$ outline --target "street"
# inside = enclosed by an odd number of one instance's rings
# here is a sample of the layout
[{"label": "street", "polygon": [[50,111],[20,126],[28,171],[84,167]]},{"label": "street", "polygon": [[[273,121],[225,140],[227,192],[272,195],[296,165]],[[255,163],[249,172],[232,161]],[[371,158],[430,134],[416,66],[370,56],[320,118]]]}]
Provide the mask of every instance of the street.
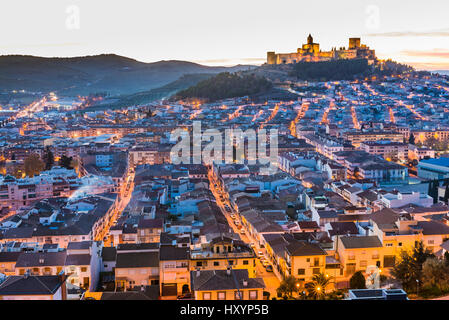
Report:
[{"label": "street", "polygon": [[[210,185],[210,189],[216,200],[216,202],[222,213],[226,218],[230,227],[232,228],[235,233],[239,235],[242,241],[249,245],[253,244],[254,245],[253,249],[256,253],[261,252],[263,253],[262,257],[267,257],[266,251],[264,248],[260,248],[258,242],[250,234],[241,221],[239,215],[235,213],[235,219],[232,219],[231,215],[234,211],[230,203],[226,193],[222,190],[211,169],[208,169],[208,177]],[[279,286],[282,280],[282,276],[278,272],[272,265],[268,258],[265,258],[265,261],[272,266],[273,272],[268,272],[264,266],[262,265],[260,257],[256,259],[256,276],[262,278],[266,286],[265,291],[270,292],[270,297],[276,297],[276,290]],[[230,212],[227,212],[226,207],[230,207]],[[225,200],[221,200],[222,197]]]}]

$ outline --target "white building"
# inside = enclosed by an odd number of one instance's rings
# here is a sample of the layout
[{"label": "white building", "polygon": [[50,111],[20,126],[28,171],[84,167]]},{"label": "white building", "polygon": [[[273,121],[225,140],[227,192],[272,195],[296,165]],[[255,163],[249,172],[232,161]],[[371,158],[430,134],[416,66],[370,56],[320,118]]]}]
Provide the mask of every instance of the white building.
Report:
[{"label": "white building", "polygon": [[402,193],[399,192],[395,193],[389,193],[381,195],[380,199],[383,205],[387,208],[398,208],[406,205],[413,204],[423,207],[429,207],[433,205],[433,198],[426,194],[418,192]]}]

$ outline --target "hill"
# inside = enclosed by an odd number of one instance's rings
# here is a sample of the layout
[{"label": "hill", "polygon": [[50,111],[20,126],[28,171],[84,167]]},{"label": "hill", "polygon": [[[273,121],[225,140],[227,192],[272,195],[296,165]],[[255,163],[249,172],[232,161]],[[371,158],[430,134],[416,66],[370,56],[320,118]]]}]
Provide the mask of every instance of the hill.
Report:
[{"label": "hill", "polygon": [[272,87],[272,83],[263,77],[258,77],[251,74],[249,75],[241,75],[225,72],[200,82],[196,85],[181,91],[171,98],[176,100],[183,99],[189,99],[196,98],[205,99],[209,101],[213,101],[230,98],[248,96],[254,95],[269,91]]},{"label": "hill", "polygon": [[336,60],[320,62],[300,62],[294,65],[291,75],[301,80],[321,81],[342,80],[351,80],[357,77],[368,75],[370,73],[371,69],[366,59],[352,59],[350,60]]},{"label": "hill", "polygon": [[250,66],[220,67],[211,67],[184,61],[161,61],[153,63],[144,63],[133,59],[111,54],[103,55],[68,58],[47,58],[16,55],[0,56],[0,87],[3,91],[22,90],[44,92],[55,91],[62,95],[85,95],[98,92],[106,92],[111,95],[129,94],[146,91],[163,86],[178,79],[183,75],[199,73],[206,74],[215,74],[226,71],[246,70]]},{"label": "hill", "polygon": [[[197,73],[199,74],[187,74],[182,76],[178,79],[161,87],[152,89],[148,91],[140,92],[128,95],[123,95],[115,97],[116,101],[112,103],[108,103],[107,106],[108,109],[112,109],[135,105],[140,105],[147,104],[156,100],[167,98],[179,91],[195,85],[199,82],[214,76],[213,74]],[[87,108],[89,110],[101,109],[104,107],[101,103]]]}]

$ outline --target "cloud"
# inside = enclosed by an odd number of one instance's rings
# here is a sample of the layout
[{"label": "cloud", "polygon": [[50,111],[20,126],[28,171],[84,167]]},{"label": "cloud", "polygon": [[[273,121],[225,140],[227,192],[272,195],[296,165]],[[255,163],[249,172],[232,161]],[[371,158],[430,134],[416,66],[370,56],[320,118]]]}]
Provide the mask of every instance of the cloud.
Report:
[{"label": "cloud", "polygon": [[438,63],[420,62],[407,62],[407,64],[412,66],[419,70],[437,71],[438,70],[449,70],[449,64],[447,63]]},{"label": "cloud", "polygon": [[5,49],[29,48],[35,48],[54,47],[61,47],[76,46],[80,46],[84,44],[82,43],[72,42],[68,42],[66,43],[51,43],[31,44],[22,44],[24,43],[19,44],[5,45],[0,45],[0,48]]},{"label": "cloud", "polygon": [[233,59],[217,59],[199,60],[195,60],[194,62],[207,65],[220,65],[227,66],[239,64],[263,64],[266,60],[262,58],[235,58]]},{"label": "cloud", "polygon": [[408,50],[400,51],[401,55],[417,57],[425,57],[440,58],[445,59],[449,58],[449,50],[447,49],[436,49],[432,50],[427,50],[423,51],[413,50]]},{"label": "cloud", "polygon": [[449,28],[444,28],[446,29],[431,30],[425,31],[401,31],[393,32],[375,33],[365,34],[365,36],[370,37],[449,37]]}]

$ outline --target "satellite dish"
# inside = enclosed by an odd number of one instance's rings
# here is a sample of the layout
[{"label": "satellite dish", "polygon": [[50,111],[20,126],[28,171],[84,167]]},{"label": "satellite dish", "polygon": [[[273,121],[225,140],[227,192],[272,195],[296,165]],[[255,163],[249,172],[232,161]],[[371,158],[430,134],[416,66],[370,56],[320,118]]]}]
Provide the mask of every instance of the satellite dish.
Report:
[{"label": "satellite dish", "polygon": [[366,288],[369,289],[379,289],[380,287],[380,270],[377,266],[373,265],[367,267],[366,272],[367,276],[366,281]]}]

